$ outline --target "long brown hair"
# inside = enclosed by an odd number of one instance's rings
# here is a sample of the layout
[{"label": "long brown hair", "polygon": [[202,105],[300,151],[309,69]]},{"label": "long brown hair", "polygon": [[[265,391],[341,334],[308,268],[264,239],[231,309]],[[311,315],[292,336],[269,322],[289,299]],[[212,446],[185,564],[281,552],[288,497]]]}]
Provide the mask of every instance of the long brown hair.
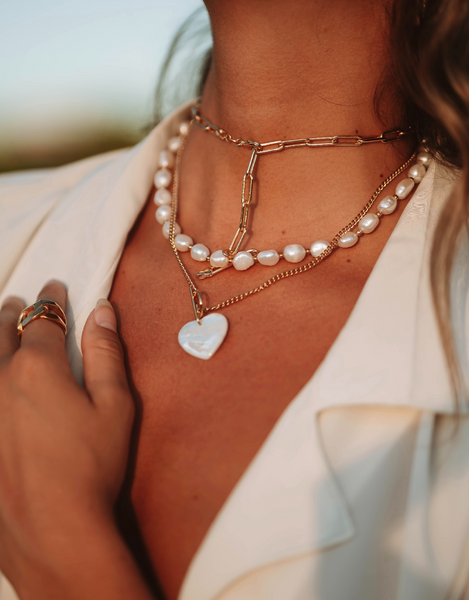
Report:
[{"label": "long brown hair", "polygon": [[[390,62],[376,91],[374,106],[378,117],[385,123],[386,119],[381,113],[381,99],[390,78],[397,83],[400,94],[398,101],[403,110],[404,125],[411,126],[420,146],[424,146],[437,161],[459,172],[458,181],[444,208],[436,230],[431,253],[431,287],[437,319],[456,403],[467,397],[466,385],[456,349],[451,313],[450,278],[459,240],[468,223],[469,211],[469,0],[393,0],[389,17],[389,38]],[[211,58],[210,27],[206,12],[204,6],[193,13],[183,24],[175,36],[162,69],[156,95],[156,120],[184,100],[200,95],[208,73]],[[175,57],[184,50],[191,57],[184,69],[184,79],[174,86],[174,73]],[[178,91],[180,96],[168,98],[169,89]]]},{"label": "long brown hair", "polygon": [[415,1],[396,0],[393,7],[390,31],[394,74],[401,87],[405,105],[405,118],[415,131],[419,141],[439,161],[459,171],[457,183],[442,212],[433,240],[430,269],[432,294],[443,347],[446,355],[450,377],[455,399],[458,404],[467,396],[467,387],[457,353],[451,311],[450,283],[452,270],[461,235],[467,230],[469,211],[469,2],[465,0],[425,0]]}]

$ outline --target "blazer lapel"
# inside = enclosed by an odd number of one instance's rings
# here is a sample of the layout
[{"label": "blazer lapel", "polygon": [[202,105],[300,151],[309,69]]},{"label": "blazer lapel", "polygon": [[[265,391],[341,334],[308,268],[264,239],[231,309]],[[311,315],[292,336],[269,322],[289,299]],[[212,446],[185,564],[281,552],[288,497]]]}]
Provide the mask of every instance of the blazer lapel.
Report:
[{"label": "blazer lapel", "polygon": [[407,406],[427,411],[452,413],[454,408],[444,357],[441,348],[429,289],[428,260],[433,230],[444,202],[451,189],[451,182],[443,169],[433,164],[406,209],[381,255],[348,321],[314,376],[288,407],[220,512],[195,556],[184,581],[179,600],[213,600],[232,584],[246,574],[271,563],[309,552],[323,550],[352,539],[355,531],[346,500],[337,483],[322,447],[318,416],[321,411],[335,406],[370,405]]},{"label": "blazer lapel", "polygon": [[432,301],[429,279],[429,261],[434,229],[445,200],[452,189],[452,184],[445,170],[433,163],[406,209],[376,264],[350,317],[312,381],[313,393],[319,410],[336,405],[377,404],[418,408],[427,411],[452,413],[455,409],[444,354],[442,349]]},{"label": "blazer lapel", "polygon": [[350,539],[354,533],[354,527],[342,494],[328,467],[321,446],[316,420],[317,411],[307,386],[287,409],[222,509],[195,557],[186,577],[179,598],[181,600],[208,600],[217,597],[222,590],[241,576],[265,565],[309,551],[323,549]]},{"label": "blazer lapel", "polygon": [[[68,300],[67,315],[69,327],[67,338],[67,352],[77,380],[82,381],[81,335],[87,317],[99,297],[107,297],[127,236],[146,200],[151,187],[159,150],[165,148],[168,138],[176,134],[179,121],[185,114],[192,103],[188,103],[164,119],[138,146],[126,151],[87,174],[58,201],[32,237],[24,240],[26,249],[14,269],[2,292],[2,297],[12,294],[20,295],[29,304],[35,301],[37,293],[48,279],[55,278],[63,282],[68,288]],[[15,233],[21,237],[21,230]]]}]

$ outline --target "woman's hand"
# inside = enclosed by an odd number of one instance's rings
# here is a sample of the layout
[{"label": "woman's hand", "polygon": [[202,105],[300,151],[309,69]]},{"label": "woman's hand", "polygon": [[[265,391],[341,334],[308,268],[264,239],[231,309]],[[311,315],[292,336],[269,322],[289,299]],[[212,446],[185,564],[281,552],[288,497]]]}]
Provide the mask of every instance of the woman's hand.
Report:
[{"label": "woman's hand", "polygon": [[[24,304],[17,298],[8,298],[0,311],[0,567],[20,594],[24,588],[24,597],[29,597],[29,586],[36,572],[72,568],[77,559],[75,548],[87,547],[95,541],[98,546],[110,532],[112,537],[117,532],[113,519],[113,507],[125,473],[134,408],[125,373],[122,348],[116,330],[116,320],[111,305],[100,301],[89,317],[83,333],[82,344],[84,363],[85,391],[76,383],[68,363],[62,329],[48,320],[35,320],[25,328],[20,345],[16,330],[16,322]],[[49,282],[37,297],[54,300],[63,308],[66,303],[66,292],[59,282]]]}]

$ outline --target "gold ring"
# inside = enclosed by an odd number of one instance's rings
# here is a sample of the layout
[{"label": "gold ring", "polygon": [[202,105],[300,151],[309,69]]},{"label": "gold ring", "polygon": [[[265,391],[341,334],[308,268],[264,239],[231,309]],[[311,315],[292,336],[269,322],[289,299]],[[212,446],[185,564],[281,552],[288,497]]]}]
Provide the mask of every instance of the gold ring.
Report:
[{"label": "gold ring", "polygon": [[26,326],[38,319],[46,319],[60,326],[65,336],[67,333],[67,321],[65,313],[58,303],[52,300],[44,299],[40,299],[35,303],[25,308],[21,313],[18,319],[17,326],[17,332],[20,338]]}]

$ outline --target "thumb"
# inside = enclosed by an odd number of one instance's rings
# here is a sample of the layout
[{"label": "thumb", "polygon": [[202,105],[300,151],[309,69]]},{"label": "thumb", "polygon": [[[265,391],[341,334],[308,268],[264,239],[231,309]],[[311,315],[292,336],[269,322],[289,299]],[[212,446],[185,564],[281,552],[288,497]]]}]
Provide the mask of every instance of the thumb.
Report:
[{"label": "thumb", "polygon": [[123,348],[118,335],[116,317],[111,303],[104,299],[100,299],[88,319],[82,335],[82,347],[84,366],[84,376],[85,386],[93,402],[98,408],[115,410],[119,406],[133,403],[130,392],[125,368]]}]

